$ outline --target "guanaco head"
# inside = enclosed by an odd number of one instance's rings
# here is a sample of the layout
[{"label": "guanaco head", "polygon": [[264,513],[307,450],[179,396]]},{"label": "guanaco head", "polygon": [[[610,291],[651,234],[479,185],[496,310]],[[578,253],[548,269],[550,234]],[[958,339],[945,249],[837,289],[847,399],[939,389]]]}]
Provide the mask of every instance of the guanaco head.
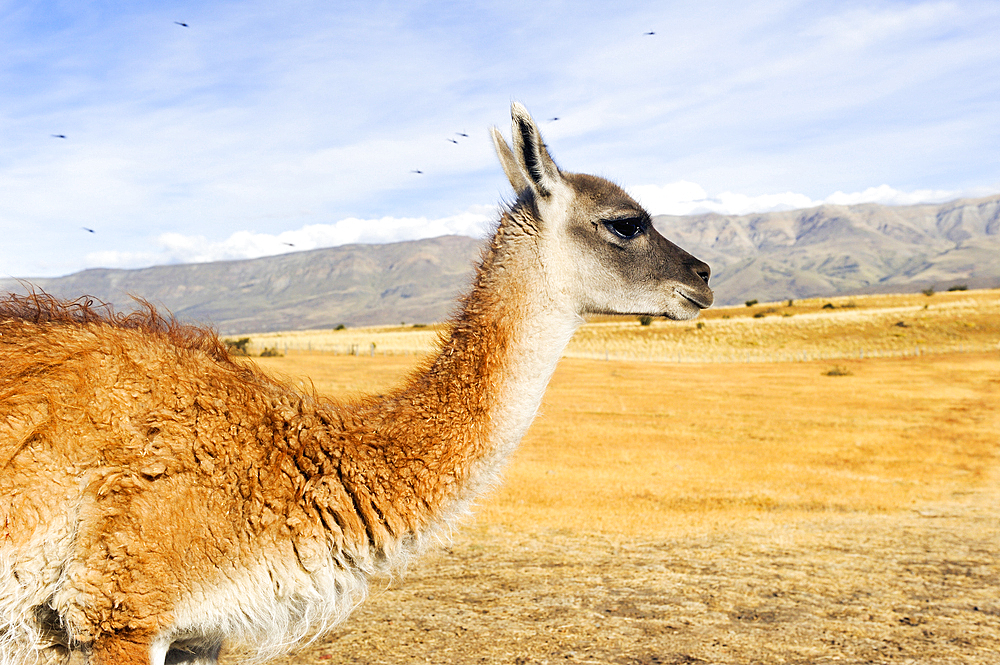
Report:
[{"label": "guanaco head", "polygon": [[518,205],[530,213],[549,278],[573,301],[581,314],[623,314],[664,316],[674,319],[690,319],[713,303],[713,293],[708,286],[710,267],[666,239],[653,227],[650,215],[617,185],[595,176],[562,172],[550,156],[536,125],[524,107],[514,102],[511,109],[513,145],[509,146],[497,128],[492,129],[493,140],[502,166],[518,197]]}]

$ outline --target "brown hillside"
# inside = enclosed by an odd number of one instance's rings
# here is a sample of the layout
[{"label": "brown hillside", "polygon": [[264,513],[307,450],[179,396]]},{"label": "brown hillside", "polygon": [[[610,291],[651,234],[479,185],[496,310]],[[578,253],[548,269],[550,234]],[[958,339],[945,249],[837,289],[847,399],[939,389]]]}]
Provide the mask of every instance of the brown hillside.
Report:
[{"label": "brown hillside", "polygon": [[943,204],[903,206],[864,204],[849,206],[824,205],[816,208],[738,216],[711,214],[681,217],[660,215],[653,222],[666,235],[713,266],[713,283],[719,305],[736,304],[751,298],[766,300],[864,293],[914,291],[933,286],[941,290],[958,283],[980,288],[1000,286],[1000,195],[977,199],[964,199]]},{"label": "brown hillside", "polygon": [[[941,291],[959,283],[974,288],[1000,288],[1000,197],[996,196],[941,204],[891,207],[874,204],[838,206],[739,216],[712,214],[655,218],[654,223],[669,238],[711,265],[717,306],[734,305],[753,298],[763,301],[864,293],[917,292],[931,286]],[[28,280],[58,296],[74,298],[86,293],[128,309],[130,292],[164,307],[183,320],[210,323],[223,332],[292,330],[430,322],[444,320],[467,283],[481,242],[468,237],[452,236],[383,245],[352,245],[250,260],[164,266],[135,270],[92,269],[61,278]],[[0,279],[0,290],[23,290],[18,281]]]}]

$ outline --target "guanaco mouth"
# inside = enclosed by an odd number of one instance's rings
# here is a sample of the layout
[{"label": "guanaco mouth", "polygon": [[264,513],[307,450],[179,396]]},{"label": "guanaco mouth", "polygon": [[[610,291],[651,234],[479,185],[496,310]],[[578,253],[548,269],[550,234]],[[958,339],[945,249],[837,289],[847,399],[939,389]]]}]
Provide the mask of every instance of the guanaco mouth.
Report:
[{"label": "guanaco mouth", "polygon": [[679,289],[675,288],[674,292],[698,307],[700,309],[705,309],[712,306],[714,299],[711,295],[711,291],[709,291],[709,298],[704,298],[701,294],[691,295]]}]

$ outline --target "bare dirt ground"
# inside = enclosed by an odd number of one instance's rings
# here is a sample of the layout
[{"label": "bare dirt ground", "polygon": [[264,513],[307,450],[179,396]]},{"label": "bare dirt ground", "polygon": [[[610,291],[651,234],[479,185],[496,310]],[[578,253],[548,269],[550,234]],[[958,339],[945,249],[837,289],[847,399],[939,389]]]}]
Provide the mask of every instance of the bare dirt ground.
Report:
[{"label": "bare dirt ground", "polygon": [[845,515],[773,524],[764,518],[730,532],[698,537],[649,541],[562,532],[514,533],[502,528],[481,527],[462,531],[451,546],[435,550],[415,564],[401,582],[379,591],[333,634],[282,662],[291,664],[342,663],[601,663],[631,665],[682,663],[915,663],[995,664],[1000,661],[1000,495],[982,490],[951,501],[895,515]]},{"label": "bare dirt ground", "polygon": [[[1000,356],[995,353],[844,361],[843,374],[829,375],[830,362],[699,366],[564,360],[554,378],[540,416],[518,452],[502,486],[448,544],[434,547],[396,581],[383,583],[347,622],[303,651],[276,662],[287,664],[354,663],[599,663],[630,665],[689,663],[946,663],[983,665],[1000,663]],[[382,390],[407,369],[409,360],[331,357],[270,359],[261,363],[288,374],[308,373],[322,391]],[[240,662],[240,653],[230,652],[223,662]]]}]

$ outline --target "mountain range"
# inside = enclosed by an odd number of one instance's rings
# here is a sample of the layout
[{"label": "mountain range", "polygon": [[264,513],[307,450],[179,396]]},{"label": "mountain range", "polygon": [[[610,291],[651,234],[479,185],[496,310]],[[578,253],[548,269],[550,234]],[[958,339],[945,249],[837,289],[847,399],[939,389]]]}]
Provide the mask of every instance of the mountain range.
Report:
[{"label": "mountain range", "polygon": [[887,206],[870,203],[847,206],[825,205],[813,208],[738,216],[711,214],[691,216],[659,216],[653,222],[664,235],[713,266],[712,284],[719,304],[737,304],[751,298],[766,301],[817,296],[946,288],[960,284],[979,288],[1000,286],[1000,194],[985,198],[956,200],[947,203],[904,206]]},{"label": "mountain range", "polygon": [[[712,284],[718,305],[740,304],[749,298],[762,301],[871,292],[910,291],[964,285],[971,287],[1000,287],[1000,194],[990,197],[911,206],[856,205],[834,206],[737,216],[714,214],[654,217],[653,224],[671,240],[713,266]],[[24,292],[27,284],[61,297],[74,298],[86,294],[124,309],[132,308],[131,294],[168,310],[181,320],[210,324],[224,334],[403,323],[428,323],[445,319],[454,308],[454,302],[468,284],[483,241],[463,236],[445,236],[432,239],[375,245],[348,245],[249,260],[159,266],[136,270],[92,269],[57,278],[0,279],[0,290]]]}]

